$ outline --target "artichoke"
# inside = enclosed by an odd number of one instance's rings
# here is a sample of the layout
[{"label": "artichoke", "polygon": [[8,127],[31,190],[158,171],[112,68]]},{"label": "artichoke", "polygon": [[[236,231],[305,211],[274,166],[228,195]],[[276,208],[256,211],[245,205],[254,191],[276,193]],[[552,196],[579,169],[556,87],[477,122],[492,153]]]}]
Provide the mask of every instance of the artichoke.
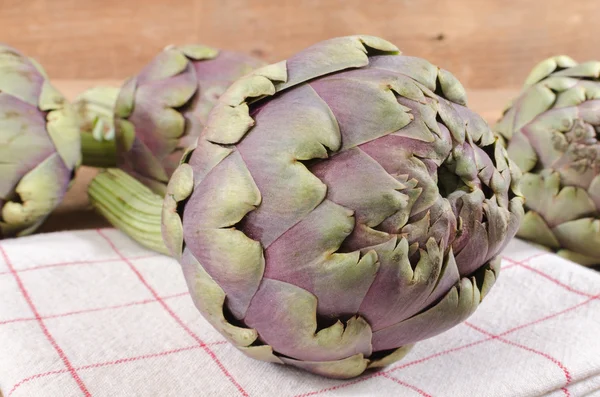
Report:
[{"label": "artichoke", "polygon": [[195,304],[207,320],[243,353],[256,359],[293,366],[328,377],[351,378],[370,368],[385,366],[403,357],[413,344],[449,329],[472,315],[499,275],[499,253],[517,231],[523,212],[523,200],[518,190],[520,172],[483,119],[467,108],[464,89],[454,76],[422,59],[400,55],[395,45],[370,35],[335,38],[307,48],[285,61],[261,68],[237,80],[218,100],[196,144],[189,148],[169,182],[163,208],[163,237],[173,256],[179,259]]},{"label": "artichoke", "polygon": [[78,115],[80,120],[82,155],[82,164],[87,166],[98,167],[116,167],[116,156],[114,118],[114,109],[119,92],[119,87],[99,86],[87,90],[82,93],[74,100],[73,105]]},{"label": "artichoke", "polygon": [[80,164],[80,143],[77,116],[65,99],[50,83],[42,67],[35,61],[6,45],[0,45],[0,238],[20,236],[32,233],[61,201],[69,186],[76,167]]},{"label": "artichoke", "polygon": [[494,129],[506,142],[508,155],[524,172],[520,187],[526,200],[526,212],[517,236],[553,249],[561,256],[584,265],[600,265],[600,142],[600,62],[589,62],[578,64],[568,56],[558,56],[543,61],[532,70],[521,93],[507,108]]},{"label": "artichoke", "polygon": [[163,195],[170,176],[179,163],[183,150],[197,138],[206,121],[209,112],[217,99],[234,80],[264,63],[244,54],[227,51],[219,51],[208,47],[196,45],[179,46],[169,46],[160,53],[137,75],[127,80],[122,87],[118,96],[115,111],[115,123],[118,166],[159,194]]}]

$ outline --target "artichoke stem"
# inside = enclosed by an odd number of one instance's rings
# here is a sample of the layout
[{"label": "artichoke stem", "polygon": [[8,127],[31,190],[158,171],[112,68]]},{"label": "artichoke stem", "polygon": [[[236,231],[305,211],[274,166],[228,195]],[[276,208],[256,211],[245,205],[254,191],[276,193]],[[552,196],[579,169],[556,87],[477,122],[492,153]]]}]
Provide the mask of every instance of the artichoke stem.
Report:
[{"label": "artichoke stem", "polygon": [[90,201],[94,208],[114,226],[142,245],[159,253],[171,255],[162,238],[161,227],[162,197],[154,193],[144,185],[123,171],[115,168],[104,171],[97,175],[90,184],[88,191]]},{"label": "artichoke stem", "polygon": [[85,132],[81,134],[82,165],[100,168],[116,167],[116,147],[114,139],[107,140],[105,139],[99,140],[94,137],[92,133]]}]

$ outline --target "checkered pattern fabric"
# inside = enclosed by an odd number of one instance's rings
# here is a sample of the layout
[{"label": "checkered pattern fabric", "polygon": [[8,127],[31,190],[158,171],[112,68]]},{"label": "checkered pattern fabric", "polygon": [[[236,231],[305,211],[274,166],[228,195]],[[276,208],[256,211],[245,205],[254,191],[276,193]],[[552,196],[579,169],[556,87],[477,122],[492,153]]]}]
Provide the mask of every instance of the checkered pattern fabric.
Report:
[{"label": "checkered pattern fabric", "polygon": [[337,396],[546,396],[600,396],[600,274],[568,262],[515,239],[504,253],[503,267],[499,281],[475,314],[462,325],[417,345],[405,359],[380,371],[347,381],[325,379],[284,366],[259,362],[246,357],[232,347],[199,315],[190,298],[178,264],[172,259],[146,251],[114,228],[40,235],[0,242],[0,389],[4,397],[137,396],[274,396],[282,397]]}]

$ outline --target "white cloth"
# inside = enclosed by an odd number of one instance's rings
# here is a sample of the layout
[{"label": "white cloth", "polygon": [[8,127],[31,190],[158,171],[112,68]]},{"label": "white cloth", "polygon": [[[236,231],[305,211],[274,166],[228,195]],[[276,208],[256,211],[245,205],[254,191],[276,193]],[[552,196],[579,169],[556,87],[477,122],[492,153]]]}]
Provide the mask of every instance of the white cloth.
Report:
[{"label": "white cloth", "polygon": [[347,381],[325,379],[285,366],[260,362],[246,357],[228,344],[200,315],[193,305],[178,264],[172,259],[147,251],[113,228],[41,235],[0,242],[0,389],[5,397],[136,396],[275,396],[279,397],[340,396],[478,396],[600,396],[600,274],[541,251],[516,239],[506,248],[500,279],[477,311],[468,321],[438,336],[419,343],[403,360],[380,371]]}]

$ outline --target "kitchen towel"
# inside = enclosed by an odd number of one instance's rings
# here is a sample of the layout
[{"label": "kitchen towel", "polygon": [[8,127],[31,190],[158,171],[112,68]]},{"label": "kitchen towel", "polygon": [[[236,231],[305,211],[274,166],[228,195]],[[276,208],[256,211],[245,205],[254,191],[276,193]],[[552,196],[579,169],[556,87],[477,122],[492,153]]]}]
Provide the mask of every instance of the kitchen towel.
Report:
[{"label": "kitchen towel", "polygon": [[275,396],[280,397],[383,396],[505,397],[518,396],[600,396],[600,274],[562,259],[516,239],[505,249],[499,280],[476,312],[464,323],[438,336],[417,344],[403,360],[378,371],[350,380],[325,379],[285,366],[261,362],[248,358],[227,343],[201,316],[192,303],[179,266],[174,259],[145,250],[115,228],[43,234],[0,242],[0,390],[4,397],[139,396]]}]

